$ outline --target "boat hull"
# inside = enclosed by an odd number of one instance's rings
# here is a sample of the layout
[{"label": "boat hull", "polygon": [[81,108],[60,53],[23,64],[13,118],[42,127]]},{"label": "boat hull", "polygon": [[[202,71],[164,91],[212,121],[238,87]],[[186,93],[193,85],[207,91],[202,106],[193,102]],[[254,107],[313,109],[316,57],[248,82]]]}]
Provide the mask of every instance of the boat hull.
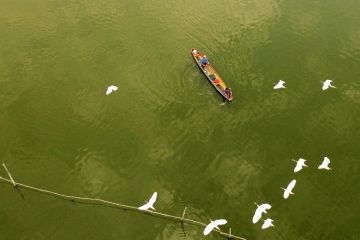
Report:
[{"label": "boat hull", "polygon": [[[213,86],[222,96],[222,97],[228,101],[232,101],[233,97],[231,91],[225,83],[220,76],[215,70],[211,64],[209,62],[204,68],[200,62],[200,60],[203,56],[200,52],[196,51],[198,50],[194,48],[190,51],[195,61],[202,72],[204,73],[208,80]],[[230,91],[230,94],[225,90],[228,89],[227,91]]]}]

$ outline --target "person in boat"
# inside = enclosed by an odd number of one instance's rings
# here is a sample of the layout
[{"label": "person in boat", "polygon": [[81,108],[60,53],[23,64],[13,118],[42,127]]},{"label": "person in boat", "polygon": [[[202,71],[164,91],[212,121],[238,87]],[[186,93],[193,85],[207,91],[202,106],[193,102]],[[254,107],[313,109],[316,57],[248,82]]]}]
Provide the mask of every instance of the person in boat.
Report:
[{"label": "person in boat", "polygon": [[196,56],[198,55],[198,53],[196,49],[193,49],[192,52],[193,55]]},{"label": "person in boat", "polygon": [[202,68],[205,68],[209,63],[208,59],[207,58],[205,54],[200,60],[200,61]]},{"label": "person in boat", "polygon": [[216,79],[218,78],[214,79],[213,81],[215,84],[216,85],[220,85],[221,82],[220,79]]},{"label": "person in boat", "polygon": [[224,91],[225,95],[229,98],[233,97],[232,96],[232,93],[231,88],[226,87]]}]

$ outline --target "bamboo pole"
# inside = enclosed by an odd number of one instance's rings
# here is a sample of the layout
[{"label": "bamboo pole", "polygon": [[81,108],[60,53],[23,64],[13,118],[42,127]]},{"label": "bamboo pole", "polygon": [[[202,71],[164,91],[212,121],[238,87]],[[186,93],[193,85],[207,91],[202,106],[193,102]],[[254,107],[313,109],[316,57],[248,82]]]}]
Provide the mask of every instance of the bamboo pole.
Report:
[{"label": "bamboo pole", "polygon": [[[185,213],[185,209],[181,217],[171,215],[159,212],[148,210],[141,210],[136,207],[117,203],[101,199],[75,196],[68,195],[62,194],[47,190],[31,186],[16,182],[14,182],[12,178],[8,179],[0,176],[0,180],[4,183],[8,184],[12,184],[15,186],[36,192],[45,194],[62,199],[67,200],[74,202],[88,204],[100,205],[110,207],[137,212],[157,217],[166,219],[184,224],[185,223],[198,226],[204,228],[208,225],[206,224],[195,220],[184,218]],[[226,233],[216,229],[212,230],[217,233],[221,236],[229,239],[233,239],[246,240],[246,239],[232,234]]]},{"label": "bamboo pole", "polygon": [[10,179],[14,187],[16,187],[16,184],[12,177],[5,164],[3,162],[2,164]]}]

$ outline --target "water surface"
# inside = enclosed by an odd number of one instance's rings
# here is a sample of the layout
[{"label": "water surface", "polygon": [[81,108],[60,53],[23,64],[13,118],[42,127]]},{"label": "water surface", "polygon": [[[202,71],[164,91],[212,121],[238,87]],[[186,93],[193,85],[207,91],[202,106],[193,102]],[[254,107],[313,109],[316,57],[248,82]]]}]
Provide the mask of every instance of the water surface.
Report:
[{"label": "water surface", "polygon": [[[207,0],[195,2],[187,0],[151,1],[108,0],[104,1],[48,1],[40,0],[18,1],[0,0],[0,160],[5,162],[17,181],[66,194],[99,198],[140,207],[156,190],[159,195],[155,207],[159,211],[179,216],[187,205],[187,217],[206,222],[210,219],[226,218],[229,222],[223,230],[231,226],[233,233],[251,240],[272,239],[327,239],[359,239],[358,216],[359,163],[360,75],[360,34],[359,1],[226,0],[222,1]],[[23,190],[25,201],[10,185],[0,184],[0,233],[3,239],[170,239],[174,240],[185,239],[180,224],[136,213],[101,207],[76,204]],[[194,46],[205,54],[234,92],[234,102],[222,106],[222,100],[193,62],[190,51]],[[266,216],[274,219],[275,229],[261,230],[261,223],[253,225],[251,221],[255,203],[269,202],[273,207]],[[295,195],[286,200],[282,199],[282,190],[292,179],[296,179]],[[292,159],[306,158],[310,167],[294,175]],[[198,227],[186,226],[187,239],[205,239]],[[316,170],[325,155],[331,159],[332,172]],[[337,88],[322,92],[320,83],[326,79],[332,79]],[[271,89],[279,79],[285,80],[287,88],[278,92]],[[105,96],[106,87],[113,84],[120,89],[111,95]],[[215,233],[205,238],[220,239]]]}]

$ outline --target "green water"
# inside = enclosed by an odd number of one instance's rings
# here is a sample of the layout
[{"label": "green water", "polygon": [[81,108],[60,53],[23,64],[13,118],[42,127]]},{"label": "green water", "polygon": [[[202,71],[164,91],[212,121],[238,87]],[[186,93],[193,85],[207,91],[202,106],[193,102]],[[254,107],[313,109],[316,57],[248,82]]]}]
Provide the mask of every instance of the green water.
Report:
[{"label": "green water", "polygon": [[[6,163],[16,181],[66,194],[99,198],[140,207],[156,190],[159,196],[155,206],[158,211],[178,215],[187,207],[187,217],[204,222],[224,217],[233,233],[251,240],[322,240],[360,240],[359,211],[360,105],[360,2],[356,0],[339,1],[251,0],[196,1],[184,0],[122,0],[88,1],[0,0],[0,161]],[[10,185],[0,184],[0,239],[38,240],[43,239],[140,239],[173,240],[184,239],[181,225],[150,216],[103,207],[76,204],[22,189],[25,200]],[[190,53],[192,46],[204,53],[233,91],[235,101],[225,105],[195,64]],[[256,207],[253,202],[271,204],[272,208],[265,217],[274,219],[275,228],[261,230],[261,223],[253,224],[251,219]],[[214,233],[204,238],[201,227],[185,225],[187,239],[223,239]],[[282,198],[282,190],[292,179],[296,179],[295,195],[286,200]],[[292,159],[306,158],[309,167],[295,174]],[[331,172],[316,169],[325,155],[331,159]],[[331,78],[337,88],[322,92],[320,82]],[[287,88],[275,92],[272,87],[280,79],[285,80]],[[118,92],[105,96],[106,87],[113,84],[119,87]],[[0,176],[6,176],[5,170],[0,169]]]}]

